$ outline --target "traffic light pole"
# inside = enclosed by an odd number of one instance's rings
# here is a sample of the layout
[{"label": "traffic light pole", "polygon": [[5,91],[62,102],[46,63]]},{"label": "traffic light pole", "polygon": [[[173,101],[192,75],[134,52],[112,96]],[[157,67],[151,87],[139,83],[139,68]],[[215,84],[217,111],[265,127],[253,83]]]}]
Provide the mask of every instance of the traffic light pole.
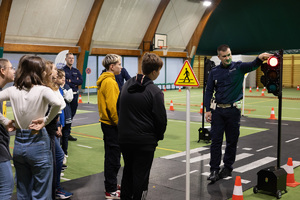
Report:
[{"label": "traffic light pole", "polygon": [[280,80],[279,93],[278,97],[279,101],[278,110],[278,140],[277,157],[277,167],[280,168],[281,149],[281,128],[282,110],[282,84],[283,66],[283,51],[282,49],[278,51],[281,57],[280,62]]}]

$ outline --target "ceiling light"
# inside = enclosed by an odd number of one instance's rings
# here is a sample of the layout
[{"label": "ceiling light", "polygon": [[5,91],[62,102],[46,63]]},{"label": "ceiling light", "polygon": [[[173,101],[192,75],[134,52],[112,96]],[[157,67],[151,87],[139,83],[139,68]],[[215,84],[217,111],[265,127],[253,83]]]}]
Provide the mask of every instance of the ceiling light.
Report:
[{"label": "ceiling light", "polygon": [[211,1],[205,1],[204,0],[203,5],[207,7],[211,5]]}]

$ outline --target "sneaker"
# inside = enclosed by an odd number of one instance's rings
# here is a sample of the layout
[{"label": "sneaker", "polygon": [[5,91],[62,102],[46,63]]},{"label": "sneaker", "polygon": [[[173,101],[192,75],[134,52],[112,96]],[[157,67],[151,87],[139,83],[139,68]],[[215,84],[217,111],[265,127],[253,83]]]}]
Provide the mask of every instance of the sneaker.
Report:
[{"label": "sneaker", "polygon": [[113,192],[105,192],[105,198],[108,199],[120,199],[120,191],[117,191]]},{"label": "sneaker", "polygon": [[56,191],[56,199],[67,199],[73,196],[73,193],[68,192],[63,190],[62,188],[58,188]]},{"label": "sneaker", "polygon": [[64,154],[63,164],[66,165],[67,161],[67,157],[69,156],[65,155]]},{"label": "sneaker", "polygon": [[220,180],[221,179],[225,178],[229,176],[232,176],[232,172],[230,171],[233,171],[225,167],[220,171],[219,176]]},{"label": "sneaker", "polygon": [[69,141],[77,141],[77,138],[72,137],[74,136],[69,135],[68,138]]},{"label": "sneaker", "polygon": [[[121,189],[121,185],[117,184],[117,191],[119,191],[120,193]],[[106,192],[105,188],[104,187],[104,192]]]},{"label": "sneaker", "polygon": [[62,165],[62,169],[64,169],[65,170],[68,166],[64,164]]}]

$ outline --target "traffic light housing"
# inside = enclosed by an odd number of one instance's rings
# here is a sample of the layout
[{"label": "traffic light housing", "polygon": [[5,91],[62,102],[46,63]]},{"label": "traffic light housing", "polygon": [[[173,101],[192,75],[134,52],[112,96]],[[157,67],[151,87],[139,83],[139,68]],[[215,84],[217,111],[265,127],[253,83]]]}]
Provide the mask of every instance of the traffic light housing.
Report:
[{"label": "traffic light housing", "polygon": [[279,53],[276,53],[267,60],[267,62],[265,62],[261,65],[261,69],[265,75],[261,76],[261,83],[265,86],[268,91],[268,93],[272,93],[276,96],[277,96],[281,93],[282,81],[282,59],[283,55],[281,50]]}]

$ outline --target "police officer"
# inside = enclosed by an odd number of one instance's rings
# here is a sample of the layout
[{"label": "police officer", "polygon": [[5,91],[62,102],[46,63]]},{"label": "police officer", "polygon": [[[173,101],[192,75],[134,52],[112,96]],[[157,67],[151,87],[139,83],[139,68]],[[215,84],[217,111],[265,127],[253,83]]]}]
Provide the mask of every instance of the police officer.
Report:
[{"label": "police officer", "polygon": [[[210,161],[210,174],[208,178],[213,183],[217,180],[231,176],[233,168],[232,166],[235,161],[237,145],[240,132],[239,130],[240,126],[240,120],[241,114],[239,105],[241,100],[243,97],[243,87],[244,74],[256,70],[261,65],[264,60],[268,59],[272,55],[267,53],[262,53],[252,62],[232,62],[232,56],[231,51],[228,45],[222,45],[217,48],[218,57],[221,61],[220,65],[217,66],[211,70],[208,78],[205,96],[204,105],[206,108],[206,121],[211,122],[211,139],[212,141],[210,149],[211,158]],[[223,157],[224,166],[219,173],[222,153],[222,145],[224,132],[225,130],[226,141],[226,145],[224,159]],[[211,101],[215,91],[215,103]]]},{"label": "police officer", "polygon": [[[79,70],[73,67],[74,61],[74,55],[71,53],[67,53],[66,56],[65,61],[66,59],[66,64],[63,68],[63,69],[65,72],[65,78],[66,84],[68,84],[73,91],[73,99],[70,104],[72,115],[72,120],[75,115],[77,110],[78,104],[78,95],[79,91],[78,90],[78,86],[82,85],[83,81],[82,76]],[[69,138],[70,141],[75,141],[78,139],[76,138],[75,138],[70,135]]]}]

